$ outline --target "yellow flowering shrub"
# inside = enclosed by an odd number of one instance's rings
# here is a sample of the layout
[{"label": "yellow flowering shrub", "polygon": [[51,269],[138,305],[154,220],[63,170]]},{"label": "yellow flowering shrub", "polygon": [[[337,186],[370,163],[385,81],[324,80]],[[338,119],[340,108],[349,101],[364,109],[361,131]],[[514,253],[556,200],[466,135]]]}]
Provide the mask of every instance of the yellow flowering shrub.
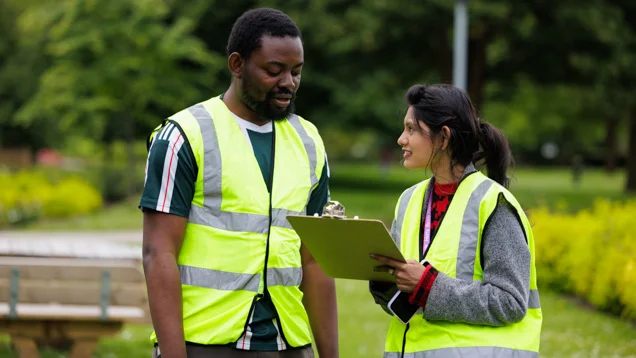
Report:
[{"label": "yellow flowering shrub", "polygon": [[595,202],[592,208],[572,214],[550,212],[546,209],[531,210],[529,219],[533,225],[539,283],[583,297],[589,302],[600,309],[614,312],[631,319],[636,319],[636,201],[625,203],[613,203],[602,200]]},{"label": "yellow flowering shrub", "polygon": [[100,193],[85,180],[72,176],[52,176],[36,170],[24,170],[16,173],[0,172],[0,227],[18,224],[34,220],[40,217],[61,217],[88,213],[102,207],[102,199]]}]

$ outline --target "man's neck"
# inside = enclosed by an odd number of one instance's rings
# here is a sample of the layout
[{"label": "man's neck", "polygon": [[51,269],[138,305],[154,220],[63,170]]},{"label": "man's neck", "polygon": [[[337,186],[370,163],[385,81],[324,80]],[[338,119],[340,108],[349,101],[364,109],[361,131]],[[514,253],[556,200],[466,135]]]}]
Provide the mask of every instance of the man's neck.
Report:
[{"label": "man's neck", "polygon": [[233,82],[223,96],[223,101],[230,111],[239,117],[247,121],[255,124],[261,126],[270,122],[271,121],[266,120],[262,120],[256,113],[246,106],[240,98],[238,91]]}]

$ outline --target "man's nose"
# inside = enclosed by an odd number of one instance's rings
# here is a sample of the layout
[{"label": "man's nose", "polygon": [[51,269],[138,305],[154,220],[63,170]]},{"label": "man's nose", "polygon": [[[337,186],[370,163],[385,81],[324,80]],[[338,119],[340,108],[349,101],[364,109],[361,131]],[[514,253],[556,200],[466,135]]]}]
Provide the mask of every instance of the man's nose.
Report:
[{"label": "man's nose", "polygon": [[293,75],[292,77],[291,71],[286,71],[282,76],[281,80],[279,82],[279,87],[288,89],[290,92],[294,92],[296,88],[296,85],[293,80]]}]

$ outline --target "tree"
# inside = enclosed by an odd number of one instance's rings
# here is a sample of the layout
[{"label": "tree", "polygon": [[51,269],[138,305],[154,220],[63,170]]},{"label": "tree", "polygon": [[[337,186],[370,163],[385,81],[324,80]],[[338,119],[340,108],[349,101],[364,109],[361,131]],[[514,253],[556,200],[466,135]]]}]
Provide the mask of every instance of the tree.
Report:
[{"label": "tree", "polygon": [[[42,32],[49,24],[43,21],[32,21],[36,14],[27,10],[36,3],[41,10],[50,13],[55,11],[50,5],[50,1],[27,1],[7,0],[0,3],[0,60],[0,146],[13,147],[28,147],[34,152],[39,148],[59,142],[55,124],[36,118],[28,124],[15,122],[15,117],[20,108],[36,93],[38,85],[38,78],[50,64],[50,57],[45,55],[44,50],[46,40]],[[31,28],[26,24],[32,24]]]},{"label": "tree", "polygon": [[[216,74],[224,65],[224,57],[208,51],[200,40],[192,35],[194,23],[189,17],[176,15],[168,4],[154,1],[141,1],[113,0],[109,1],[68,0],[58,3],[59,12],[50,14],[51,28],[45,33],[49,41],[47,49],[53,63],[41,77],[39,90],[20,111],[18,119],[28,124],[41,117],[59,126],[63,132],[92,137],[104,143],[107,147],[116,140],[124,140],[132,145],[133,138],[145,138],[149,129],[160,123],[161,119],[201,99],[199,94],[214,83]],[[133,150],[131,145],[128,156],[131,164]]]}]

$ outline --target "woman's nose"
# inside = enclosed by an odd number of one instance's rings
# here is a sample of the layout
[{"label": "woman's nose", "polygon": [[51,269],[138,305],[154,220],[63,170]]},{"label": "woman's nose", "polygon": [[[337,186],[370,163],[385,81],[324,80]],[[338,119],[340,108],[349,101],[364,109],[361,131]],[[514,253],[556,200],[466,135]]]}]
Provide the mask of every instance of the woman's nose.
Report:
[{"label": "woman's nose", "polygon": [[397,142],[397,144],[401,146],[405,146],[407,141],[403,132],[398,139]]}]

